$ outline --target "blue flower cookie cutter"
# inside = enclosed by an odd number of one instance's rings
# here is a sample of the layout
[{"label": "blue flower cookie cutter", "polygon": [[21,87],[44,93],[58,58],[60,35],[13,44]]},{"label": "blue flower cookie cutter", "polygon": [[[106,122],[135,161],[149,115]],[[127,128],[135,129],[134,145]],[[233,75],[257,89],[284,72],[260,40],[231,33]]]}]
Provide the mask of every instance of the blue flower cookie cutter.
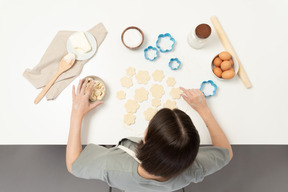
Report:
[{"label": "blue flower cookie cutter", "polygon": [[[148,47],[144,49],[144,55],[145,59],[150,60],[148,61],[152,61],[155,60],[158,56],[158,51],[155,47],[149,46]],[[154,57],[150,57],[147,55],[148,51],[154,51]]]},{"label": "blue flower cookie cutter", "polygon": [[[206,97],[213,96],[215,95],[217,90],[217,85],[211,80],[207,80],[209,81],[203,81],[201,84],[200,89],[204,95]],[[207,89],[205,92],[205,88],[207,84],[210,84],[213,88],[212,94],[210,89],[210,91],[211,92],[207,93]]]},{"label": "blue flower cookie cutter", "polygon": [[[175,42],[175,39],[168,33],[164,33],[166,34],[161,34],[159,35],[157,40],[156,43],[157,48],[161,51],[159,52],[169,52],[173,50]],[[166,38],[168,37],[171,42],[171,47],[166,49],[160,48],[162,47],[158,44],[161,42],[161,39]]]},{"label": "blue flower cookie cutter", "polygon": [[180,67],[181,63],[179,59],[177,58],[171,58],[169,62],[169,67],[173,70],[178,70]]}]

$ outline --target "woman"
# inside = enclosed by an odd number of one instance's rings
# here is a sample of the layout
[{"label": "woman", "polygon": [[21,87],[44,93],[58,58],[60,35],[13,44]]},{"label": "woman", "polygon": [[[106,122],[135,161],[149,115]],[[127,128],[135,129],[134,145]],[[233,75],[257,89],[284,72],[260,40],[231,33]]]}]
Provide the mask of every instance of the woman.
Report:
[{"label": "woman", "polygon": [[72,90],[73,102],[71,117],[70,129],[66,153],[66,162],[68,171],[78,177],[89,179],[99,179],[108,183],[108,185],[128,192],[153,191],[175,191],[188,185],[192,182],[198,182],[203,181],[204,177],[215,172],[225,166],[231,159],[233,155],[231,146],[223,131],[212,114],[201,91],[195,89],[189,90],[181,88],[183,92],[182,97],[201,117],[204,121],[210,134],[213,146],[205,147],[199,147],[200,139],[197,131],[188,115],[182,111],[177,109],[172,110],[168,109],[163,109],[156,113],[150,122],[145,132],[144,138],[126,138],[121,140],[118,146],[108,149],[99,145],[89,144],[82,152],[81,137],[81,125],[83,117],[91,110],[104,102],[89,103],[89,98],[93,84],[91,84],[86,94],[84,92],[84,88],[87,84],[87,78],[81,88],[82,82],[80,79],[76,93],[74,85]]}]

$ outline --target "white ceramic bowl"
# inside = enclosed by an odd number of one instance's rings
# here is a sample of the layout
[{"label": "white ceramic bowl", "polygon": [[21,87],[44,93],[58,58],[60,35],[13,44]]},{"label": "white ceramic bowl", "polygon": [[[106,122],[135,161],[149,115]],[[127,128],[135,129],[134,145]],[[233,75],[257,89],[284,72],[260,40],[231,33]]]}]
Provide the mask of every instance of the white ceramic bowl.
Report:
[{"label": "white ceramic bowl", "polygon": [[90,78],[94,80],[95,81],[99,81],[103,83],[104,87],[104,91],[102,99],[93,101],[92,102],[89,98],[90,103],[93,103],[94,102],[103,100],[105,96],[107,89],[106,91],[106,86],[103,80],[100,78],[96,76],[88,76],[83,79],[83,84],[86,78]]},{"label": "white ceramic bowl", "polygon": [[[233,65],[232,67],[234,68],[235,74],[233,78],[230,78],[233,79],[234,79],[237,74],[239,70],[239,66],[238,62],[236,58],[232,56],[232,54],[230,54],[231,56],[231,58],[233,61]],[[214,59],[220,55],[218,54],[212,59],[211,66],[211,71],[213,75],[216,79],[223,80],[230,80],[230,79],[226,79],[220,78],[214,74],[213,69],[216,67],[213,63]]]}]

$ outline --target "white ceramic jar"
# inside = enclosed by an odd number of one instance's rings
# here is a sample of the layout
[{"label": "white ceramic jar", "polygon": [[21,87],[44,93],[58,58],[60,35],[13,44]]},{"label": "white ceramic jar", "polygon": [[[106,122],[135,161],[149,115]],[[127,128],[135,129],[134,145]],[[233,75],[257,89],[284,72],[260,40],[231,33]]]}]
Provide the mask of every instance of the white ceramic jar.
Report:
[{"label": "white ceramic jar", "polygon": [[207,24],[199,24],[195,29],[194,27],[188,35],[187,39],[188,43],[192,48],[199,49],[203,47],[207,42],[209,35],[210,37],[211,31],[211,27]]}]

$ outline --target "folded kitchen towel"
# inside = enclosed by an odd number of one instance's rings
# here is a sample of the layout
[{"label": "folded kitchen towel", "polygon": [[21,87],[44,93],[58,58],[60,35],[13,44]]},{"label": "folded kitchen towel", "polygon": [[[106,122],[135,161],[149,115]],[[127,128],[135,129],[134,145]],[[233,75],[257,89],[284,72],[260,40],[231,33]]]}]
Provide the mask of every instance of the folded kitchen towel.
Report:
[{"label": "folded kitchen towel", "polygon": [[[47,49],[45,53],[38,64],[32,69],[26,69],[23,74],[24,77],[31,82],[34,87],[38,89],[43,87],[48,83],[57,72],[61,59],[67,54],[67,50],[66,45],[68,39],[70,35],[76,31],[59,31],[56,35]],[[88,60],[79,61],[77,60],[72,67],[67,71],[61,74],[53,85],[49,90],[46,95],[47,100],[51,100],[56,98],[76,77],[80,74],[85,63],[89,62],[89,58]],[[93,35],[96,40],[98,49],[104,40],[108,32],[103,24],[99,23],[88,31]]]}]

